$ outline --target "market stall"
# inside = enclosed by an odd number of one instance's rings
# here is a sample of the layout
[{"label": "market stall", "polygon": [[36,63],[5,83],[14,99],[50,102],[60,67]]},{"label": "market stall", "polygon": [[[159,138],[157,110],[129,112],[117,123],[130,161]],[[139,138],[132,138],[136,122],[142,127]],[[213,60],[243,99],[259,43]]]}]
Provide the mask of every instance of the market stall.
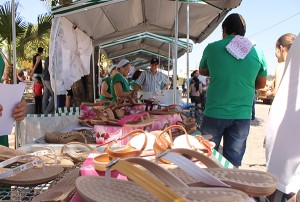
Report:
[{"label": "market stall", "polygon": [[[32,195],[39,195],[35,200],[46,197],[42,200],[61,200],[65,189],[72,185],[70,190],[79,190],[71,201],[80,201],[83,197],[87,202],[92,199],[88,197],[102,198],[96,190],[87,194],[93,187],[105,193],[119,193],[122,197],[131,196],[132,190],[140,190],[135,187],[129,192],[113,192],[116,186],[110,186],[108,190],[105,184],[94,186],[92,179],[104,179],[97,176],[104,176],[103,168],[108,164],[109,160],[124,157],[141,156],[151,160],[161,152],[170,148],[175,149],[179,147],[189,148],[189,151],[196,150],[207,164],[199,166],[204,168],[212,165],[224,172],[229,172],[232,179],[236,181],[239,186],[233,187],[241,191],[224,189],[214,195],[217,189],[212,188],[206,194],[215,199],[219,200],[220,195],[225,193],[224,200],[230,201],[228,195],[233,195],[241,201],[249,201],[248,195],[259,196],[267,195],[275,189],[276,180],[270,174],[253,171],[240,173],[236,170],[225,171],[220,167],[233,168],[232,164],[222,157],[213,147],[212,143],[201,136],[198,131],[189,135],[183,125],[191,126],[192,119],[183,120],[180,115],[183,111],[177,111],[176,107],[164,106],[166,110],[160,109],[150,115],[144,112],[144,108],[133,113],[134,108],[126,109],[120,114],[114,107],[114,117],[111,117],[107,106],[100,106],[92,105],[91,111],[86,112],[82,108],[69,111],[64,109],[53,116],[33,116],[29,115],[23,123],[24,141],[23,149],[44,146],[52,147],[57,154],[65,154],[73,160],[75,157],[80,160],[80,175],[89,177],[82,177],[75,182],[77,175],[72,176],[73,181],[66,180],[67,173],[62,175],[62,181],[58,180],[58,186],[61,190],[54,189],[55,186],[45,186],[45,194],[32,194],[29,201],[32,199]],[[140,39],[129,42],[121,41],[125,38],[137,34],[146,33],[147,38],[153,34],[165,35],[172,38],[175,34],[174,23],[176,3],[179,4],[178,11],[179,22],[178,37],[186,37],[186,25],[185,23],[187,2],[192,4],[190,15],[191,25],[189,38],[198,44],[203,40],[213,31],[230,9],[239,5],[240,1],[183,1],[179,2],[175,1],[157,0],[126,0],[105,1],[95,0],[93,1],[79,1],[63,6],[53,8],[54,18],[51,33],[50,70],[55,93],[59,94],[70,88],[71,84],[82,76],[90,73],[89,69],[93,46],[106,44],[107,52],[110,57],[116,60],[131,55],[133,60],[138,57],[155,54],[160,55],[161,59],[169,60],[169,55],[166,48],[170,42],[163,44],[148,38]],[[97,137],[93,136],[95,143],[87,146],[88,149],[82,149],[83,142],[77,145],[54,144],[35,142],[47,132],[67,132],[66,140],[71,136],[66,129],[75,129],[74,124],[79,122],[87,124],[89,130],[101,134],[110,133],[111,137],[105,138],[100,147],[97,147]],[[125,188],[133,182],[128,183],[125,170],[112,171],[112,178],[118,178],[124,180]],[[226,184],[213,177],[209,185],[214,186],[235,186],[231,183]],[[123,125],[108,125],[112,123],[118,123],[131,115],[144,114],[136,118],[131,119]],[[159,155],[161,161],[173,161],[172,156],[166,157]],[[109,46],[108,43],[117,43],[117,40],[121,40],[120,47]],[[147,58],[143,61],[137,61],[137,66],[142,66],[147,62]],[[118,164],[121,160],[112,165],[111,169],[119,170]],[[140,118],[145,116],[154,120],[145,124],[147,118]],[[170,191],[165,185],[159,185],[164,190]],[[171,128],[162,129],[166,122]],[[244,189],[246,180],[250,180],[246,187],[252,189]],[[165,51],[156,49],[154,45],[160,46]],[[97,160],[96,155],[101,159],[103,154],[106,160]],[[201,188],[193,188],[199,195]],[[27,128],[30,121],[32,126],[30,132]],[[174,126],[178,121],[182,121],[182,125]],[[183,182],[172,181],[188,187]],[[148,152],[142,153],[149,148],[152,157]],[[35,188],[28,188],[31,192],[35,192]],[[197,178],[191,177],[203,182],[203,178]],[[111,179],[109,183],[115,183],[115,179]],[[186,159],[187,163],[195,165],[190,161]],[[38,135],[31,138],[29,134]],[[13,189],[9,188],[10,192],[9,199]],[[190,169],[198,172],[198,165],[196,169]],[[143,42],[142,44],[132,45],[132,44]],[[78,180],[88,180],[82,183]],[[187,51],[184,45],[182,50]],[[233,192],[227,195],[228,190]],[[137,142],[132,139],[139,138]],[[200,170],[208,176],[207,172]],[[154,165],[149,160],[148,164]],[[128,173],[130,179],[134,179]],[[143,178],[148,174],[142,174]],[[164,176],[158,178],[164,180]],[[167,185],[169,182],[161,182]],[[181,47],[181,43],[176,44]],[[179,55],[184,53],[179,51]],[[140,147],[135,147],[137,143]],[[129,138],[129,134],[133,136]],[[268,179],[268,183],[264,182]]]}]

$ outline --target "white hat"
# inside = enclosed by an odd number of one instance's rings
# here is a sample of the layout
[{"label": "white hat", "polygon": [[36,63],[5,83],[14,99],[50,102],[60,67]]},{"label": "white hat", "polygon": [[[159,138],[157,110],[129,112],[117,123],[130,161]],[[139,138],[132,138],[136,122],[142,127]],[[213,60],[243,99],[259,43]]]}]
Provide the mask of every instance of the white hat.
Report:
[{"label": "white hat", "polygon": [[117,66],[115,65],[111,65],[110,70],[109,68],[108,72],[110,75],[111,73],[114,69],[116,69]]},{"label": "white hat", "polygon": [[120,68],[127,65],[128,64],[130,64],[129,60],[125,59],[123,59],[117,64],[117,68]]}]

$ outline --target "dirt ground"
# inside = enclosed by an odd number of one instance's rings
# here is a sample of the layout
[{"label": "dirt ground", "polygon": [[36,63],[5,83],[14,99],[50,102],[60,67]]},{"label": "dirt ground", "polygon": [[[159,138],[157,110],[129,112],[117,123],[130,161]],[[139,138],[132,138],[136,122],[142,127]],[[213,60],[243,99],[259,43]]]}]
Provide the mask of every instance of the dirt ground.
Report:
[{"label": "dirt ground", "polygon": [[251,122],[250,132],[248,137],[246,151],[242,162],[242,166],[239,168],[247,169],[251,169],[265,171],[266,169],[265,153],[265,149],[263,146],[263,140],[264,142],[266,124],[268,116],[268,113],[271,105],[266,105],[259,101],[257,101],[256,106],[256,118],[255,120]]}]

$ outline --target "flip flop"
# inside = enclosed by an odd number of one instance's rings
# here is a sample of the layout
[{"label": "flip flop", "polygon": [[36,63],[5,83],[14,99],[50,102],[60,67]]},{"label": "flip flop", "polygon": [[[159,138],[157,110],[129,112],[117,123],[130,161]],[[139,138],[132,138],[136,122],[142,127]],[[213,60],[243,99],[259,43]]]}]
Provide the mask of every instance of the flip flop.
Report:
[{"label": "flip flop", "polygon": [[208,186],[203,183],[204,181],[201,175],[203,169],[196,165],[190,160],[183,156],[188,156],[196,159],[206,165],[207,169],[204,170],[228,185],[233,188],[244,192],[252,196],[267,196],[273,193],[276,189],[278,180],[277,177],[270,173],[266,172],[250,170],[220,168],[217,163],[200,153],[192,150],[186,149],[172,149],[161,153],[157,157],[158,160],[166,160],[174,163],[175,165],[158,164],[166,169],[190,186]]},{"label": "flip flop", "polygon": [[[180,180],[153,163],[144,159],[138,158],[130,158],[129,162],[124,160],[118,159],[109,163],[106,177],[82,176],[76,179],[75,183],[77,191],[83,200],[92,202],[105,201],[115,202],[124,201],[135,201],[139,202],[150,201],[159,201],[168,202],[172,201],[181,202],[187,201],[216,202],[224,202],[228,201],[233,202],[238,202],[249,201],[249,197],[245,193],[229,188],[210,188],[188,187]],[[110,178],[110,169],[115,169],[133,181],[127,181]],[[157,178],[155,178],[130,163],[131,162],[136,163],[149,168],[155,174]],[[167,188],[166,184],[171,186]]]},{"label": "flip flop", "polygon": [[[132,131],[126,135],[122,137],[115,140],[109,141],[103,145],[107,144],[107,146],[104,151],[107,153],[105,153],[95,157],[93,160],[95,169],[100,171],[104,171],[106,170],[105,166],[109,163],[110,160],[118,158],[124,158],[136,156],[140,156],[146,147],[147,145],[147,138],[146,134],[143,130],[139,129]],[[130,140],[124,147],[117,149],[112,150],[113,145],[118,141],[122,140],[131,136],[137,136],[141,134],[144,135],[144,139],[143,143],[140,148],[134,147],[130,144]]]},{"label": "flip flop", "polygon": [[[37,156],[31,155],[22,155],[20,156],[14,157],[0,163],[0,183],[3,184],[19,186],[31,186],[40,184],[48,182],[54,179],[63,171],[63,166],[57,165],[45,166],[44,162]],[[31,159],[32,161],[18,166],[11,169],[3,168],[14,163],[19,162],[27,159]],[[35,167],[39,164],[42,164],[42,167]]]},{"label": "flip flop", "polygon": [[0,161],[3,161],[11,158],[14,157],[22,155],[25,155],[26,153],[26,152],[19,150],[14,149],[4,146],[0,145]]},{"label": "flip flop", "polygon": [[71,170],[66,174],[65,174],[63,178],[59,180],[56,184],[47,190],[33,198],[31,202],[54,201],[70,201],[72,197],[76,190],[75,183],[76,178],[80,176],[79,172],[79,168],[74,168],[76,169]]}]

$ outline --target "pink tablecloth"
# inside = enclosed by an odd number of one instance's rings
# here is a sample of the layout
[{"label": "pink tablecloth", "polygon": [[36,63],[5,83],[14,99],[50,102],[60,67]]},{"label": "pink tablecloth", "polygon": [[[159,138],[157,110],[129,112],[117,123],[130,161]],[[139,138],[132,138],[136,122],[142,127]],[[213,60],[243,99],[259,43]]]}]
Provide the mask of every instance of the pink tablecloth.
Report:
[{"label": "pink tablecloth", "polygon": [[[147,126],[140,128],[142,127],[129,127],[125,126],[121,127],[117,126],[95,125],[94,127],[94,131],[104,137],[102,138],[104,139],[99,140],[99,144],[103,144],[104,143],[124,136],[130,132],[135,129],[141,129],[149,131],[149,132],[155,130],[161,130],[167,122],[170,125],[175,125],[177,121],[181,121],[182,120],[179,114],[173,114],[171,115],[153,115],[153,116],[157,121],[153,122],[152,125]],[[129,138],[127,138],[117,143],[120,145],[126,145],[129,140]],[[101,135],[105,133],[109,135]]]},{"label": "pink tablecloth", "polygon": [[[95,170],[94,167],[93,162],[93,158],[100,154],[91,153],[88,157],[84,162],[80,169],[80,175],[83,176],[105,176],[105,172]],[[118,171],[111,171],[111,177],[116,178],[122,180],[127,180],[127,178],[119,173]],[[76,192],[70,201],[71,202],[82,202],[82,201],[78,193]]]}]

